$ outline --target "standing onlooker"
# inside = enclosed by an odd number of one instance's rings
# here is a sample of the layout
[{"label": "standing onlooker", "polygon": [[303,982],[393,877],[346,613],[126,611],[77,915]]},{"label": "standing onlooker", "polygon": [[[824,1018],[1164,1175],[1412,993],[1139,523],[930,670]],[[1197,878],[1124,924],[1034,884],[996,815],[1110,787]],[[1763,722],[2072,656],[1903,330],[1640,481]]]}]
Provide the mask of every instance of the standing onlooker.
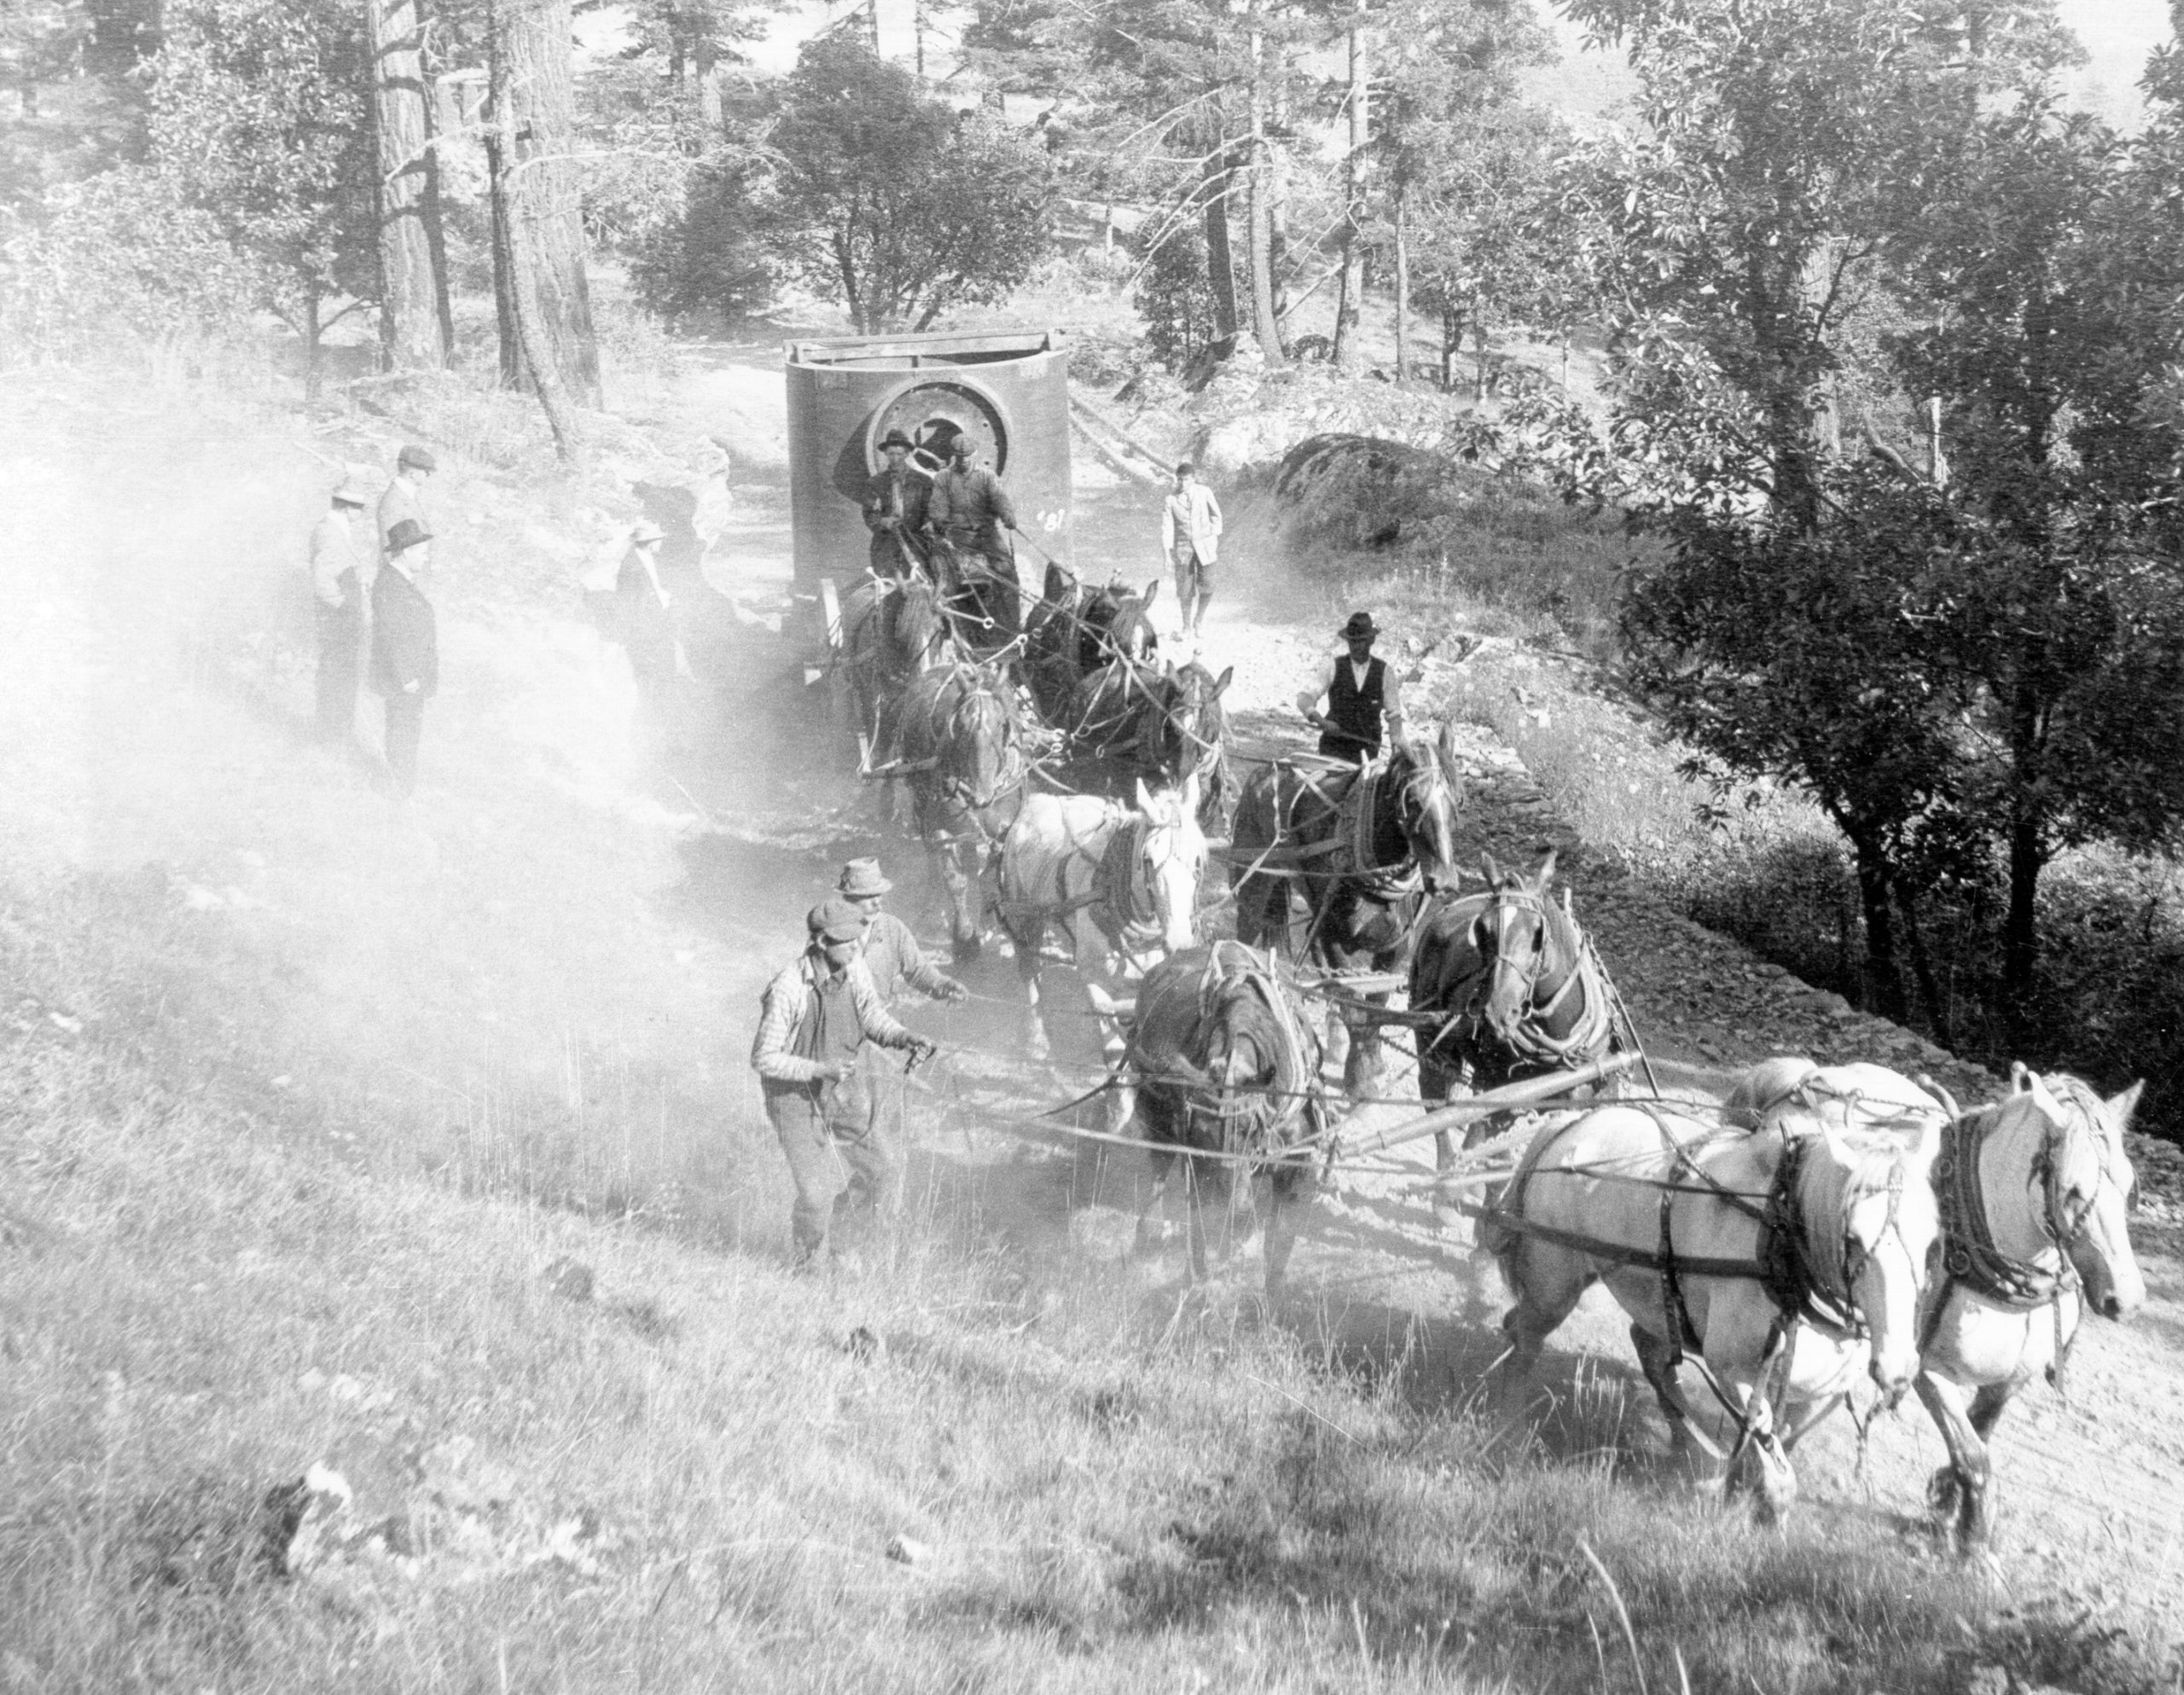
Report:
[{"label": "standing onlooker", "polygon": [[376,549],[365,550],[356,528],[369,499],[359,482],[351,475],[333,491],[329,510],[316,523],[310,539],[311,573],[314,594],[317,651],[316,729],[321,741],[346,743],[353,735],[367,588],[371,574],[369,560]]},{"label": "standing onlooker", "polygon": [[370,685],[386,699],[386,756],[395,793],[404,798],[414,793],[423,705],[436,692],[438,677],[436,617],[415,579],[428,563],[430,535],[417,520],[399,520],[386,537],[386,560],[374,584]]},{"label": "standing onlooker", "polygon": [[641,699],[648,705],[657,705],[662,692],[671,687],[677,670],[676,633],[671,613],[672,601],[659,577],[659,555],[665,531],[649,519],[640,520],[632,531],[630,547],[620,564],[616,578],[617,623]]},{"label": "standing onlooker", "polygon": [[380,550],[384,552],[394,526],[404,520],[412,520],[429,534],[431,527],[422,497],[426,481],[437,469],[437,461],[430,450],[420,445],[410,444],[399,450],[396,473],[378,503],[376,533]]},{"label": "standing onlooker", "polygon": [[1195,640],[1212,592],[1213,575],[1223,526],[1223,514],[1211,490],[1198,479],[1193,463],[1185,461],[1175,467],[1173,490],[1164,502],[1162,515],[1162,547],[1175,572],[1184,636]]},{"label": "standing onlooker", "polygon": [[837,897],[807,914],[808,943],[803,955],[777,973],[766,988],[751,1063],[760,1076],[766,1109],[787,1157],[797,1193],[791,1221],[798,1263],[810,1266],[825,1251],[834,1226],[861,1201],[889,1225],[899,1207],[903,1174],[901,1146],[886,1123],[875,1121],[859,1056],[868,1042],[925,1054],[933,1048],[890,1016],[860,955],[866,920],[856,907]]}]

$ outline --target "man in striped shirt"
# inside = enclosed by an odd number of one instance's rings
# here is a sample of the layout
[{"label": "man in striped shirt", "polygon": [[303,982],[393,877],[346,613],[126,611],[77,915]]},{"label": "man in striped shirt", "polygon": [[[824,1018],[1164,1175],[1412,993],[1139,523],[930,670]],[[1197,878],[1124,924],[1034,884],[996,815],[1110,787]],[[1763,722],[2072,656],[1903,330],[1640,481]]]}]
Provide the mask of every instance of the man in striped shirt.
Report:
[{"label": "man in striped shirt", "polygon": [[767,1112],[789,1164],[797,1193],[791,1227],[799,1267],[816,1264],[827,1251],[831,1230],[859,1211],[868,1211],[886,1227],[899,1210],[903,1174],[899,1140],[874,1111],[873,1093],[859,1057],[868,1043],[906,1049],[921,1058],[935,1049],[890,1016],[860,955],[867,926],[862,911],[838,896],[807,914],[809,945],[799,960],[776,974],[765,990],[752,1063],[759,1074]]}]

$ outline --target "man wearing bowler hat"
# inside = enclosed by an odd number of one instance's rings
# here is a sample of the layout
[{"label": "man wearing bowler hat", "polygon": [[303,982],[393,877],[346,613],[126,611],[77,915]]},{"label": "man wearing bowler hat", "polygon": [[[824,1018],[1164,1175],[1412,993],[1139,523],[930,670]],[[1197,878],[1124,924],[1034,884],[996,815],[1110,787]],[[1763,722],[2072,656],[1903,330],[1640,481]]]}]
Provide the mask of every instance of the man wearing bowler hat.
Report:
[{"label": "man wearing bowler hat", "polygon": [[862,504],[864,521],[872,536],[869,549],[870,569],[880,578],[901,578],[925,567],[925,544],[928,530],[932,481],[910,464],[914,444],[903,431],[891,430],[880,444],[885,463],[867,482]]},{"label": "man wearing bowler hat", "polygon": [[396,796],[407,798],[414,791],[424,703],[436,693],[438,674],[436,618],[415,579],[428,562],[430,535],[417,520],[404,518],[386,537],[386,558],[374,583],[370,682],[386,701],[386,756]]},{"label": "man wearing bowler hat", "polygon": [[751,1062],[759,1076],[767,1112],[784,1149],[796,1190],[791,1223],[798,1264],[811,1266],[825,1255],[834,1228],[866,1209],[886,1226],[899,1209],[903,1177],[902,1151],[890,1125],[876,1121],[860,1055],[868,1043],[909,1050],[915,1060],[935,1049],[889,1015],[861,955],[867,920],[858,908],[838,895],[807,913],[808,944],[801,957],[775,975],[765,990]]},{"label": "man wearing bowler hat", "polygon": [[380,497],[376,512],[376,534],[382,551],[395,525],[408,519],[428,532],[431,527],[422,496],[426,481],[437,470],[436,458],[427,447],[410,444],[400,449],[395,475]]},{"label": "man wearing bowler hat", "polygon": [[347,744],[354,732],[367,583],[372,575],[368,560],[375,549],[366,549],[361,527],[369,496],[357,479],[351,474],[332,492],[329,510],[318,520],[309,539],[318,653],[315,722],[319,740]]},{"label": "man wearing bowler hat", "polygon": [[1332,678],[1321,693],[1301,696],[1298,704],[1308,721],[1320,729],[1319,753],[1329,758],[1365,763],[1378,755],[1383,745],[1385,726],[1388,740],[1399,736],[1403,723],[1398,679],[1384,661],[1373,656],[1371,649],[1379,632],[1368,612],[1353,612],[1339,634],[1347,647],[1347,658],[1336,660]]}]

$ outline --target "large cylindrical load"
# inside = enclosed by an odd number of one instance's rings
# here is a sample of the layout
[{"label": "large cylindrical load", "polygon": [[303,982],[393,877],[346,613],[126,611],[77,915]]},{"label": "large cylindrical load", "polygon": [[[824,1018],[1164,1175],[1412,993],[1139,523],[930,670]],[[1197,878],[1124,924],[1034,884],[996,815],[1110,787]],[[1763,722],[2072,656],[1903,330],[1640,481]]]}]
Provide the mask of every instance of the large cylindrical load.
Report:
[{"label": "large cylindrical load", "polygon": [[1014,502],[1020,531],[1019,571],[1028,587],[1037,588],[1048,555],[1072,566],[1070,443],[1066,349],[1060,331],[1026,331],[793,342],[785,350],[795,573],[799,589],[809,594],[822,575],[844,581],[866,566],[869,539],[860,510],[864,485],[884,462],[879,443],[897,428],[916,443],[920,465],[938,469],[956,435],[967,432],[974,444],[974,463],[995,471]]}]

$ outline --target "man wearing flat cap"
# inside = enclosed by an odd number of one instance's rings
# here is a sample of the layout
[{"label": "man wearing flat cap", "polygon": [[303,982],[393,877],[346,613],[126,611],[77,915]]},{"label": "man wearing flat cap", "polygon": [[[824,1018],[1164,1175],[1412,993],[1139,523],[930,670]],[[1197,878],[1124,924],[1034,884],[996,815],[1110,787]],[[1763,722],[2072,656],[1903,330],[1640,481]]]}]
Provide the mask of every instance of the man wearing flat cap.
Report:
[{"label": "man wearing flat cap", "polygon": [[351,475],[332,491],[329,510],[318,520],[310,537],[311,574],[314,595],[317,658],[315,723],[317,737],[322,743],[347,744],[354,732],[367,586],[373,574],[369,561],[377,549],[365,548],[361,526],[369,496],[357,479]]},{"label": "man wearing flat cap", "polygon": [[1350,616],[1339,634],[1347,647],[1347,658],[1336,660],[1330,681],[1316,695],[1308,691],[1298,702],[1307,720],[1321,729],[1318,752],[1323,756],[1363,764],[1377,756],[1384,743],[1384,724],[1387,740],[1399,736],[1403,719],[1397,678],[1383,660],[1374,657],[1371,649],[1379,632],[1368,612],[1358,612]]},{"label": "man wearing flat cap", "polygon": [[438,462],[430,450],[420,445],[411,444],[404,446],[398,456],[396,473],[378,502],[376,534],[382,552],[395,525],[405,520],[412,520],[428,533],[431,526],[422,498],[426,481],[436,470]]},{"label": "man wearing flat cap", "polygon": [[888,1013],[860,954],[868,924],[859,908],[837,895],[807,914],[809,943],[799,959],[776,974],[765,990],[751,1063],[759,1074],[766,1109],[789,1164],[796,1191],[791,1227],[799,1266],[813,1265],[825,1255],[832,1230],[857,1211],[868,1210],[884,1228],[899,1210],[903,1171],[899,1141],[873,1112],[868,1080],[859,1061],[866,1044],[909,1050],[915,1060],[933,1051],[933,1046],[898,1024]]},{"label": "man wearing flat cap", "polygon": [[416,583],[429,558],[430,533],[415,519],[402,519],[386,537],[386,557],[374,583],[370,682],[386,701],[386,756],[395,795],[406,799],[414,791],[424,703],[436,693],[438,672],[436,620],[433,607]]},{"label": "man wearing flat cap", "polygon": [[961,560],[964,588],[978,614],[991,623],[995,644],[1014,639],[1021,631],[1020,596],[1012,537],[1018,525],[1011,500],[995,473],[973,464],[974,444],[967,432],[958,432],[950,442],[951,465],[934,480],[929,511],[933,529],[945,535]]},{"label": "man wearing flat cap", "polygon": [[900,429],[890,431],[880,444],[884,466],[868,480],[862,503],[864,521],[872,536],[869,549],[870,569],[880,578],[902,578],[925,566],[932,481],[911,465],[914,444]]}]

